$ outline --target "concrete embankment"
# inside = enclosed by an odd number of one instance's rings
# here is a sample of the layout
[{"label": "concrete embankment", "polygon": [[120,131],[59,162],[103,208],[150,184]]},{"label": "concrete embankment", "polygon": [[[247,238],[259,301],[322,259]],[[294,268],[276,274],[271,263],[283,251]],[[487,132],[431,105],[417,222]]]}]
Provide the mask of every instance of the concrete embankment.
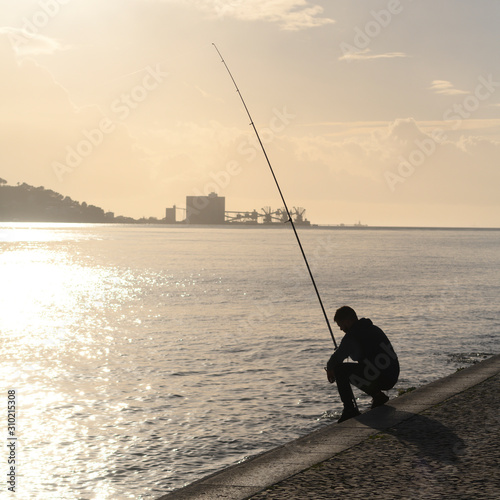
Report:
[{"label": "concrete embankment", "polygon": [[334,423],[284,445],[202,479],[190,485],[163,496],[159,500],[281,500],[379,498],[387,499],[396,498],[414,499],[421,498],[487,499],[500,498],[500,360],[500,354],[390,401],[386,405],[339,424]]}]

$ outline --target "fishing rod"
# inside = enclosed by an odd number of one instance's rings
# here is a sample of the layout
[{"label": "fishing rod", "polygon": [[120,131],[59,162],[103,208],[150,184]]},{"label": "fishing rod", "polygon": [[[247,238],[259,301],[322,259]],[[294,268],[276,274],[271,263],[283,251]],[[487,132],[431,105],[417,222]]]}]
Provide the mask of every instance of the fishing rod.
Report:
[{"label": "fishing rod", "polygon": [[325,309],[314,278],[296,228],[281,189],[263,144],[243,97],[229,68],[214,42],[213,44],[212,44],[219,55],[231,79],[242,102],[250,121],[250,125],[252,126],[264,155],[280,195],[288,218],[287,222],[290,222],[292,228],[307,268],[319,302],[335,348],[337,348],[337,344]]}]

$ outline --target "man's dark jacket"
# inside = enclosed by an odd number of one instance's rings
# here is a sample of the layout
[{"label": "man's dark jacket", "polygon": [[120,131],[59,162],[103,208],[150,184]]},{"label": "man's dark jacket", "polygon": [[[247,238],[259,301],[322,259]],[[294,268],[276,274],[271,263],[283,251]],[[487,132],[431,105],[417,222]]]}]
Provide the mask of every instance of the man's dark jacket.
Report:
[{"label": "man's dark jacket", "polygon": [[374,367],[379,371],[384,379],[394,379],[394,383],[399,375],[399,362],[396,354],[389,340],[384,332],[378,327],[374,325],[370,319],[362,318],[357,321],[345,334],[339,346],[329,360],[327,367],[329,370],[334,369],[339,364],[349,357],[353,360],[367,366]]}]

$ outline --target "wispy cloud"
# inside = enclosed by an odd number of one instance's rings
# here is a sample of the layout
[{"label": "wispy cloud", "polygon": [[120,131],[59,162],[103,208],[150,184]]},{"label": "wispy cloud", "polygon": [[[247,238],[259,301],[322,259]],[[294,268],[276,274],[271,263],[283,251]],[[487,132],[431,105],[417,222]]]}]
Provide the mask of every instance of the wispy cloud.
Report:
[{"label": "wispy cloud", "polygon": [[452,83],[448,81],[442,80],[434,80],[429,88],[429,89],[434,91],[435,93],[447,95],[451,95],[468,94],[469,92],[467,91],[456,89]]},{"label": "wispy cloud", "polygon": [[357,52],[353,52],[347,53],[340,57],[339,56],[339,61],[367,60],[381,59],[400,58],[404,58],[408,57],[406,53],[400,52],[391,52],[380,54],[373,54],[370,49],[365,49]]},{"label": "wispy cloud", "polygon": [[167,2],[189,3],[196,8],[208,12],[218,19],[231,18],[247,21],[262,21],[278,24],[282,30],[295,31],[312,28],[334,23],[333,19],[323,16],[324,10],[322,6],[313,4],[308,0],[258,0],[188,0],[155,0]]},{"label": "wispy cloud", "polygon": [[7,27],[0,27],[0,35],[2,34],[7,35],[16,53],[23,56],[28,55],[47,54],[51,54],[59,50],[63,50],[67,48],[60,41],[41,34],[34,33],[30,33],[23,29],[5,26]]}]

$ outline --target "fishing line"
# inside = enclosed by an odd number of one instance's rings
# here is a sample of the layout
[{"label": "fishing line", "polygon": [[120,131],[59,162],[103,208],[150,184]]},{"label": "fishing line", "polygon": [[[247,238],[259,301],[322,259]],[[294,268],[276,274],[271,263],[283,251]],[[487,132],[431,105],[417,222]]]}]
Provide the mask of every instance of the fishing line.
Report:
[{"label": "fishing line", "polygon": [[313,285],[319,302],[335,348],[337,348],[337,344],[325,309],[315,281],[297,231],[283,194],[265,149],[246,104],[231,72],[215,43],[213,45],[220,57],[231,79],[242,102],[248,116],[250,120],[250,124],[253,128],[270,170],[282,200],[287,216],[293,230]]}]

